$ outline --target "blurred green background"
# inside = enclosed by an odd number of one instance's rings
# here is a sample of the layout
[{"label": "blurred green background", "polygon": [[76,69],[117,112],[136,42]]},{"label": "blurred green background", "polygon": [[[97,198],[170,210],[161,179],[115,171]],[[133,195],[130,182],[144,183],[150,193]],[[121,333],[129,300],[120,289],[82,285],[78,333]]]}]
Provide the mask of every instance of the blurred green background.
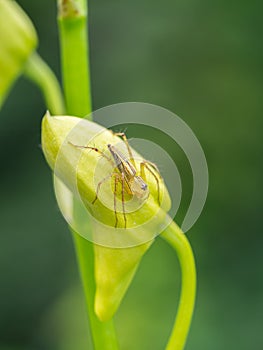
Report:
[{"label": "blurred green background", "polygon": [[[184,119],[197,135],[206,153],[210,175],[210,186],[208,198],[203,214],[188,234],[196,256],[198,272],[198,291],[196,309],[186,350],[258,350],[263,349],[263,326],[262,190],[263,70],[262,21],[263,1],[202,1],[96,0],[90,2],[90,29],[91,67],[94,109],[111,104],[126,101],[143,101],[166,107]],[[0,350],[72,350],[93,349],[87,335],[87,318],[70,234],[56,204],[52,188],[52,178],[40,148],[40,124],[45,108],[40,92],[22,77],[17,81],[0,114],[1,201],[0,206],[1,229],[0,242]],[[170,247],[158,238],[145,257],[116,317],[117,328],[122,350],[163,349],[169,335],[176,309],[180,287],[180,272],[176,257]],[[56,22],[56,5],[54,0],[37,1],[21,0],[19,2],[33,20],[40,38],[39,52],[60,77],[58,41]],[[189,170],[183,156],[178,156],[175,145],[169,145],[168,150],[178,159],[180,172],[185,178],[186,187],[191,187]],[[188,188],[181,209],[183,213],[191,192]]]}]

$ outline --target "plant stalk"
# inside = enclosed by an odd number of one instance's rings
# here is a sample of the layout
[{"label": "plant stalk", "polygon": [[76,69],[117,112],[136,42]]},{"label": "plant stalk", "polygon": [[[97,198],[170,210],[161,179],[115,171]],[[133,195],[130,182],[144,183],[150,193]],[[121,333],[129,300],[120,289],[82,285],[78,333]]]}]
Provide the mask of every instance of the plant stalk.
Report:
[{"label": "plant stalk", "polygon": [[67,114],[82,117],[86,116],[91,113],[92,109],[90,84],[89,61],[88,45],[87,22],[87,6],[86,1],[69,0],[59,1],[58,12],[59,37],[60,39],[62,72],[63,84],[66,102]]},{"label": "plant stalk", "polygon": [[167,241],[173,248],[176,251],[181,269],[182,282],[181,283],[181,291],[179,305],[174,325],[165,350],[183,350],[186,342],[190,327],[195,304],[196,288],[196,270],[194,256],[190,245],[185,235],[177,225],[173,221],[160,236]]}]

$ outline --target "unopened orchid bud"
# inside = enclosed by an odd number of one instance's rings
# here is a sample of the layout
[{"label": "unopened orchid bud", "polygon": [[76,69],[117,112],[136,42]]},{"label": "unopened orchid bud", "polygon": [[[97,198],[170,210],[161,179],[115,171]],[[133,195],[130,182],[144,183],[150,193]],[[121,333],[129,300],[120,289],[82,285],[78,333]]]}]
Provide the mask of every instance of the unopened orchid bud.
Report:
[{"label": "unopened orchid bud", "polygon": [[[124,134],[118,136],[111,131],[93,122],[80,118],[68,116],[50,116],[48,112],[42,120],[42,148],[48,163],[55,174],[67,187],[75,197],[79,197],[95,223],[95,228],[89,236],[77,229],[82,236],[87,237],[94,242],[96,291],[95,302],[95,311],[99,318],[104,321],[112,317],[119,305],[132,279],[142,257],[152,243],[156,235],[162,231],[167,223],[167,212],[170,207],[170,197],[156,165],[147,161],[130,147]],[[100,241],[101,237],[106,237],[104,241]]]},{"label": "unopened orchid bud", "polygon": [[[127,160],[129,155],[125,155],[126,144],[110,130],[88,120],[69,116],[51,116],[47,113],[43,119],[42,126],[42,146],[46,159],[50,166],[73,193],[77,184],[77,190],[86,207],[97,220],[109,226],[128,229],[135,228],[152,219],[156,225],[161,224],[164,215],[170,208],[170,198],[163,180],[153,164],[146,161],[135,151],[131,149],[134,159]],[[114,190],[115,182],[117,188],[115,192],[116,198],[116,211],[114,209]],[[138,193],[133,193],[133,188],[136,184]],[[117,215],[115,211],[124,212],[122,215]],[[139,172],[142,166],[144,171]],[[136,167],[137,173],[133,173]],[[161,205],[162,210],[158,210]]]}]

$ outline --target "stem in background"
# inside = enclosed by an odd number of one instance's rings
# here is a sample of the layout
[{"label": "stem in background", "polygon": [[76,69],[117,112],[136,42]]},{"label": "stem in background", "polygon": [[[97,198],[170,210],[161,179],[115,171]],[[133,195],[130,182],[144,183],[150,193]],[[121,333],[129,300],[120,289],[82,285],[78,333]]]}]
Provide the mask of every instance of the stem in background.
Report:
[{"label": "stem in background", "polygon": [[58,115],[62,115],[65,111],[64,102],[60,86],[54,73],[50,68],[35,51],[30,57],[25,67],[24,71],[24,75],[31,80],[37,85],[39,86],[44,96],[47,105],[51,113]]},{"label": "stem in background", "polygon": [[73,115],[81,117],[91,113],[91,96],[88,51],[87,18],[86,1],[68,0],[66,1],[59,1],[59,8],[58,19],[60,39],[63,82],[67,111],[69,115]]},{"label": "stem in background", "polygon": [[160,236],[164,239],[173,247],[177,254],[180,263],[182,280],[181,287],[181,292],[178,310],[172,332],[167,345],[166,350],[183,350],[185,345],[190,327],[195,304],[196,286],[196,273],[195,262],[192,250],[187,238],[178,226],[173,221]]},{"label": "stem in background", "polygon": [[[66,98],[67,114],[83,117],[88,115],[92,112],[91,101],[88,53],[87,22],[87,5],[85,0],[58,0],[58,7],[59,12],[58,16],[62,66],[63,81]],[[118,345],[114,327],[113,320],[102,322],[96,316],[94,310],[95,287],[94,270],[94,253],[93,244],[76,233],[73,232],[76,253],[88,308],[90,326],[95,350],[118,350]],[[77,206],[74,204],[74,211],[77,212]]]}]

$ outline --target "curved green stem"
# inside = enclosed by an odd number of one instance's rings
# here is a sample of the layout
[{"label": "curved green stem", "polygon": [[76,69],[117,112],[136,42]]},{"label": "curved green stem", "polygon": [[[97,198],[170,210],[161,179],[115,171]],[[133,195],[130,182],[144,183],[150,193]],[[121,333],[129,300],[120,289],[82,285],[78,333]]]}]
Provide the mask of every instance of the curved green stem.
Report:
[{"label": "curved green stem", "polygon": [[51,113],[58,115],[64,114],[65,111],[64,102],[60,86],[54,73],[50,68],[35,51],[30,57],[25,67],[24,74],[37,85],[38,85],[42,92],[44,96],[47,105]]},{"label": "curved green stem", "polygon": [[191,322],[195,304],[196,286],[196,273],[195,262],[192,250],[186,236],[176,224],[172,222],[161,235],[174,249],[176,252],[180,263],[182,280],[181,287],[181,292],[179,305],[177,314],[170,338],[166,347],[166,350],[183,350],[186,342]]},{"label": "curved green stem", "polygon": [[[87,5],[85,0],[59,0],[58,5],[59,13],[58,18],[60,39],[63,81],[64,88],[66,99],[67,112],[71,115],[82,117],[89,115],[92,111],[91,100],[88,53],[87,24]],[[85,294],[88,310],[91,331],[95,350],[118,350],[118,344],[115,332],[113,321],[101,322],[95,314],[94,309],[95,287],[94,270],[94,251],[92,243],[84,239],[73,231],[73,235],[77,258]],[[74,215],[77,215],[78,208],[76,203],[74,203]]]}]

